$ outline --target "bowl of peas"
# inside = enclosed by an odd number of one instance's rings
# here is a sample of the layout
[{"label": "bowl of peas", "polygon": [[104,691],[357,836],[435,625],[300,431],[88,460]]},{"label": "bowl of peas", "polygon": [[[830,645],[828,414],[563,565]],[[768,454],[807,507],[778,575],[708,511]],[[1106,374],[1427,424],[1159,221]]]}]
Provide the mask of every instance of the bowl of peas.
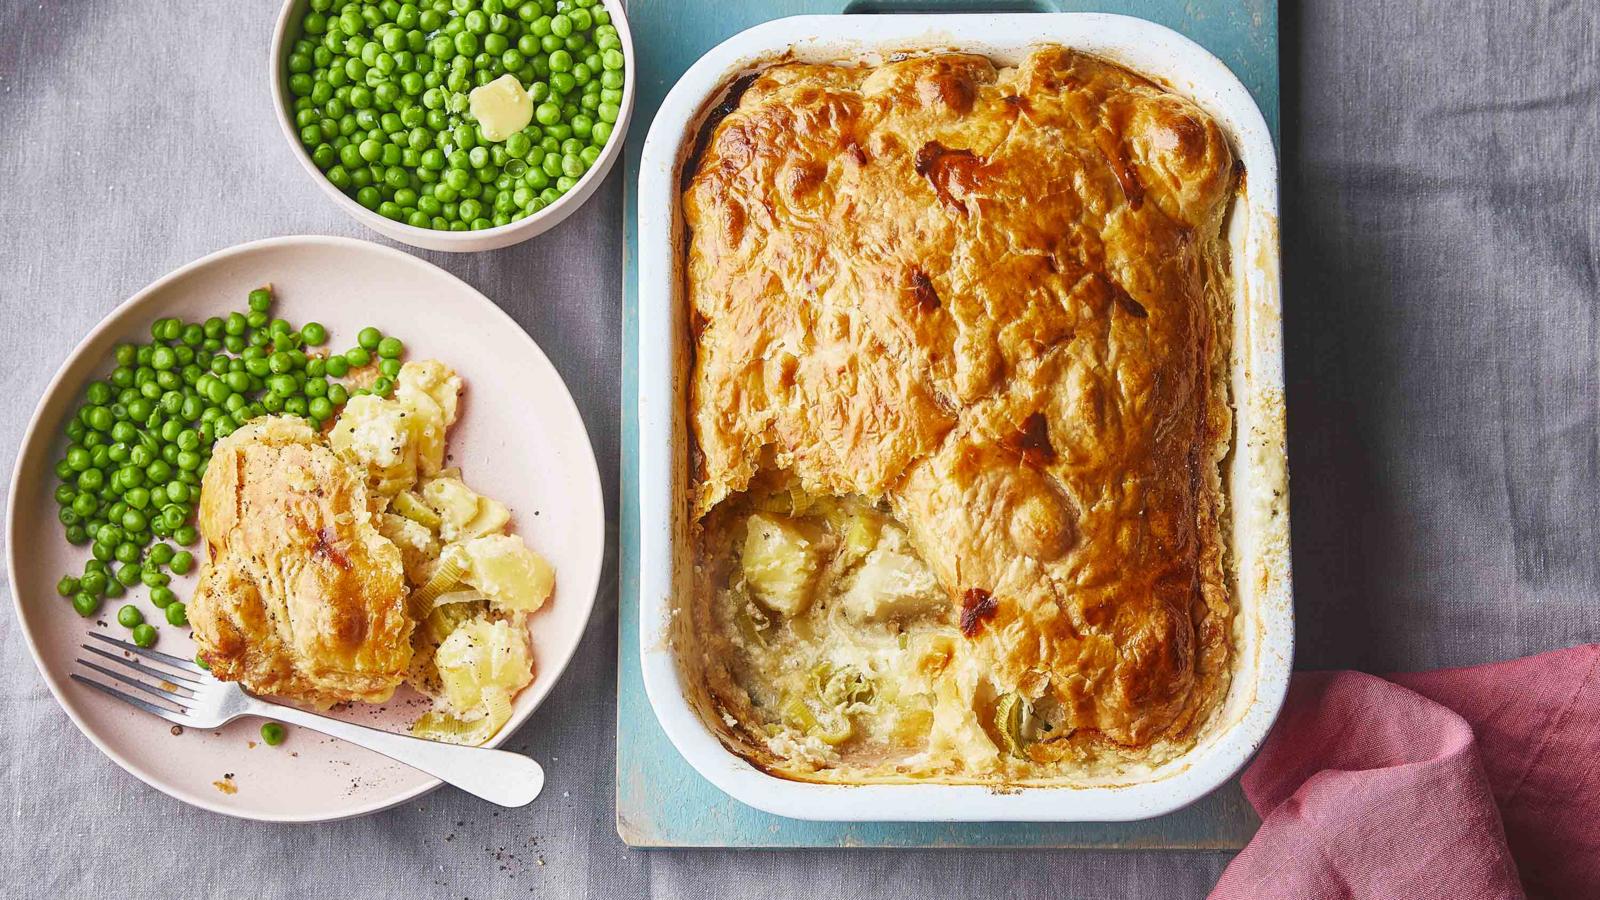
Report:
[{"label": "bowl of peas", "polygon": [[475,251],[501,248],[534,237],[561,222],[594,193],[620,153],[634,102],[634,50],[620,0],[287,0],[280,15],[272,44],[272,92],[283,132],[299,162],[336,204],[366,226],[413,247],[444,251]]}]

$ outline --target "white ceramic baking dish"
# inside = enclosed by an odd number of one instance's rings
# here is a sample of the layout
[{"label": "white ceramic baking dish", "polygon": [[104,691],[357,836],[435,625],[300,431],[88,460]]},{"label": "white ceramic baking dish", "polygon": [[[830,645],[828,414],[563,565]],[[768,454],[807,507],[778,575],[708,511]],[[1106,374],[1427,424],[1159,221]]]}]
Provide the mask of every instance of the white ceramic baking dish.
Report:
[{"label": "white ceramic baking dish", "polygon": [[[802,819],[884,821],[1122,821],[1156,816],[1188,804],[1227,781],[1259,747],[1280,708],[1289,675],[1293,638],[1280,320],[1277,161],[1265,121],[1243,85],[1221,62],[1197,44],[1162,26],[1130,17],[1094,14],[1021,14],[1017,15],[908,15],[795,17],[770,22],[738,34],[706,54],[679,80],[660,108],[643,147],[639,188],[639,278],[640,640],[644,683],[657,717],[672,742],[698,772],[730,796],[764,811]],[[1127,783],[997,790],[981,786],[911,785],[838,786],[797,782],[769,775],[726,749],[687,699],[673,645],[675,608],[688,597],[686,384],[690,358],[679,258],[683,244],[678,175],[700,123],[733,77],[784,56],[805,61],[873,60],[900,51],[961,48],[1012,64],[1040,43],[1058,43],[1116,61],[1193,99],[1209,112],[1227,133],[1248,174],[1228,226],[1235,272],[1232,396],[1235,408],[1234,446],[1228,460],[1233,591],[1238,603],[1236,672],[1226,702],[1190,752]]]}]

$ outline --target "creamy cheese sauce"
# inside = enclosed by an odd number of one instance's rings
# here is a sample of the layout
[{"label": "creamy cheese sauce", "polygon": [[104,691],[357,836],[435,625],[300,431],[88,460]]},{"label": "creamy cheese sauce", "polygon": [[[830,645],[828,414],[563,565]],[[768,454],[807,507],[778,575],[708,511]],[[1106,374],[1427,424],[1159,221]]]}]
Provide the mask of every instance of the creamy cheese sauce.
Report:
[{"label": "creamy cheese sauce", "polygon": [[856,498],[800,498],[785,492],[759,498],[715,518],[717,531],[709,545],[725,548],[715,567],[727,575],[713,594],[710,611],[719,631],[734,651],[726,661],[733,679],[748,699],[749,724],[758,728],[769,752],[799,772],[835,767],[885,769],[903,773],[934,772],[994,763],[1001,753],[980,720],[984,681],[975,655],[965,649],[950,601],[901,528],[886,512]]}]

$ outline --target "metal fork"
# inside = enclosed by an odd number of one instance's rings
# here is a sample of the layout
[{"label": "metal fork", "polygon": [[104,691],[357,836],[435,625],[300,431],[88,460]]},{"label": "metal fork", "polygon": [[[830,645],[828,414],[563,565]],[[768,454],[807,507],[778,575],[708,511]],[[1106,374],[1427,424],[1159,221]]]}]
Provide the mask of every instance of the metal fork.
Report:
[{"label": "metal fork", "polygon": [[361,746],[417,769],[476,796],[502,806],[517,807],[531,803],[542,791],[545,779],[542,767],[529,757],[507,751],[447,744],[377,730],[261,700],[244,692],[237,684],[217,680],[194,662],[116,639],[91,631],[88,636],[123,652],[118,653],[87,643],[80,646],[90,654],[122,668],[118,670],[81,657],[77,661],[80,665],[141,693],[135,694],[72,672],[74,680],[178,725],[201,729],[218,727],[239,717],[253,715],[296,724]]}]

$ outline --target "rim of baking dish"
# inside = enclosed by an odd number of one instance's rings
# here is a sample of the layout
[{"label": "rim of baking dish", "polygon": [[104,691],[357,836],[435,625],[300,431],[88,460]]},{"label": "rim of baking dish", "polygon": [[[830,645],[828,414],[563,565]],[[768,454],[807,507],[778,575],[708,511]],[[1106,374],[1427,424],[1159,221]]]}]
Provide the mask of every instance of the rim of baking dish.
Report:
[{"label": "rim of baking dish", "polygon": [[[679,80],[660,107],[642,149],[638,205],[640,244],[639,414],[640,660],[647,694],[662,729],[691,766],[723,792],[756,809],[793,818],[838,821],[1126,821],[1154,817],[1185,806],[1229,780],[1259,748],[1281,707],[1292,659],[1293,619],[1289,560],[1277,227],[1277,156],[1262,113],[1238,78],[1209,51],[1171,29],[1142,19],[1112,14],[1062,13],[1005,15],[798,16],[768,22],[731,37],[699,59]],[[1230,466],[1230,518],[1235,538],[1255,515],[1267,515],[1261,536],[1246,555],[1235,546],[1236,646],[1242,652],[1219,721],[1192,750],[1160,766],[1145,780],[1110,786],[1003,786],[931,784],[822,784],[788,780],[765,772],[725,748],[688,701],[672,643],[676,537],[680,537],[675,498],[684,433],[679,428],[681,377],[675,369],[677,284],[677,174],[681,148],[709,100],[730,78],[787,52],[808,59],[848,59],[906,50],[961,49],[1007,57],[1044,43],[1058,43],[1117,62],[1196,101],[1221,123],[1246,166],[1247,185],[1231,216],[1248,264],[1236,273],[1233,399],[1237,414]],[[1238,478],[1240,473],[1277,477],[1269,486]],[[1243,602],[1246,592],[1254,602],[1249,617]]]}]

